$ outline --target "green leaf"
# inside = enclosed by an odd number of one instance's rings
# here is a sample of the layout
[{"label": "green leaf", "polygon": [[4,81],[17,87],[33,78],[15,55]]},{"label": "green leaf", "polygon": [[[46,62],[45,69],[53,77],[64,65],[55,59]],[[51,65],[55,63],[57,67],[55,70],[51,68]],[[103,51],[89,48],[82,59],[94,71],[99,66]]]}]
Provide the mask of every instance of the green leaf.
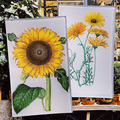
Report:
[{"label": "green leaf", "polygon": [[16,43],[17,36],[13,33],[8,33],[8,37],[9,41],[15,41]]},{"label": "green leaf", "polygon": [[22,4],[25,6],[27,6],[27,2],[24,0],[22,2]]},{"label": "green leaf", "polygon": [[85,54],[89,54],[88,53],[91,49],[90,50],[90,46],[87,46]]},{"label": "green leaf", "polygon": [[67,75],[66,77],[66,72],[63,68],[59,68],[58,70],[57,68],[54,74],[55,77],[57,77],[58,82],[61,84],[64,89],[68,92],[69,84],[69,79]]},{"label": "green leaf", "polygon": [[23,73],[22,72],[21,79],[23,82],[24,84],[26,81],[26,80],[29,76],[29,74],[25,75],[27,74]]},{"label": "green leaf", "polygon": [[117,79],[115,82],[116,85],[120,86],[120,79]]},{"label": "green leaf", "polygon": [[22,110],[28,106],[30,105],[30,103],[34,101],[38,96],[39,92],[39,88],[38,87],[34,88],[36,87],[31,88],[28,86],[24,84],[20,84],[16,89],[13,94],[13,105],[14,109],[17,114]]},{"label": "green leaf", "polygon": [[71,56],[69,58],[69,64],[72,69],[73,67],[73,62],[74,62],[76,57],[76,53],[75,52],[73,53],[71,49],[69,49],[71,53]]},{"label": "green leaf", "polygon": [[80,70],[76,70],[77,75],[80,77]]},{"label": "green leaf", "polygon": [[5,47],[5,44],[4,44],[0,46],[0,49]]},{"label": "green leaf", "polygon": [[39,93],[38,98],[43,99],[46,95],[46,90],[44,88],[40,87],[39,88]]},{"label": "green leaf", "polygon": [[65,44],[67,40],[66,39],[65,37],[61,37],[59,41],[61,41],[62,44]]}]

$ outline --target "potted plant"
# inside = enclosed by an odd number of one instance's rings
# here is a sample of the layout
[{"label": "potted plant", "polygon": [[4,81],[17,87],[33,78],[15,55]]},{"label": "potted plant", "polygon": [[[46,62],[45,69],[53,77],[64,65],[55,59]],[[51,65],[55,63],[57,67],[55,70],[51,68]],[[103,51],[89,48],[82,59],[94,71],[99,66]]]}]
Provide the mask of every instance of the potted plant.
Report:
[{"label": "potted plant", "polygon": [[78,105],[80,102],[82,100],[78,97],[72,97],[72,104],[74,105]]},{"label": "potted plant", "polygon": [[112,99],[110,98],[101,98],[100,100],[100,104],[110,104],[112,101]]},{"label": "potted plant", "polygon": [[82,104],[85,105],[94,105],[95,101],[95,99],[93,98],[82,98]]}]

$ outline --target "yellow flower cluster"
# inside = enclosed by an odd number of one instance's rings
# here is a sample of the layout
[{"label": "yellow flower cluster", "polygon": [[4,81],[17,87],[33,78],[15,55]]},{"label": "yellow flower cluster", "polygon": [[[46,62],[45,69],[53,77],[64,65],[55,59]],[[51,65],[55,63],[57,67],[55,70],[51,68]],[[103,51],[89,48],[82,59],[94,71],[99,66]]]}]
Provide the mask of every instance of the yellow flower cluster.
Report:
[{"label": "yellow flower cluster", "polygon": [[[99,13],[93,12],[95,13],[91,12],[87,13],[89,14],[85,14],[84,19],[85,19],[85,23],[87,23],[91,26],[91,29],[88,30],[88,33],[91,34],[95,34],[96,36],[96,38],[95,39],[90,37],[87,39],[90,44],[94,46],[103,46],[104,48],[108,47],[108,44],[106,40],[103,40],[106,38],[109,38],[108,33],[104,30],[97,28],[92,28],[93,27],[97,26],[98,27],[104,26],[105,22],[104,24],[105,20],[101,13],[97,12]],[[67,35],[68,33],[68,38],[69,40],[73,39],[73,40],[78,36],[83,35],[86,30],[86,25],[85,25],[81,22],[82,23],[77,22],[79,23],[72,24],[71,27],[68,28],[68,32]],[[98,38],[100,35],[103,36],[103,37],[104,39],[99,38]]]}]

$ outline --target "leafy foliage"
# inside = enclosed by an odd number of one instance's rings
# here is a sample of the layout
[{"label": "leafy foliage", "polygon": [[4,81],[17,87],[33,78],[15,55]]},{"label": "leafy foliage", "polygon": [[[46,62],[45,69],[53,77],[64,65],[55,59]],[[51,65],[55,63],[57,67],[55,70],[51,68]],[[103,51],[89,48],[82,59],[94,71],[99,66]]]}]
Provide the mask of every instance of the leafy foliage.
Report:
[{"label": "leafy foliage", "polygon": [[119,80],[120,76],[120,62],[118,61],[114,61],[114,92],[116,93],[120,93],[120,83],[119,85],[120,81],[119,83],[120,79]]},{"label": "leafy foliage", "polygon": [[67,75],[66,76],[66,72],[63,68],[59,68],[58,70],[57,68],[54,74],[55,77],[57,77],[58,82],[61,84],[64,89],[68,92],[69,84],[69,79]]},{"label": "leafy foliage", "polygon": [[9,41],[15,41],[16,43],[17,36],[13,33],[8,33],[8,37]]},{"label": "leafy foliage", "polygon": [[13,105],[14,109],[17,114],[22,110],[28,106],[31,104],[29,103],[32,103],[37,97],[41,99],[43,99],[45,96],[45,90],[43,88],[39,87],[30,87],[24,84],[20,84],[16,89],[13,94]]}]

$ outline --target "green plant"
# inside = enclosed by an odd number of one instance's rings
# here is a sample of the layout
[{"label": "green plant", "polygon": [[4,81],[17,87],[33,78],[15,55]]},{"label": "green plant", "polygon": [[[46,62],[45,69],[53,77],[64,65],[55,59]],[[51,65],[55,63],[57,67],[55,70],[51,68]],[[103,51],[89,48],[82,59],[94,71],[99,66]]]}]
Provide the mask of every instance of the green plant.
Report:
[{"label": "green plant", "polygon": [[[43,11],[40,6],[41,5],[35,3],[30,0],[0,0],[0,85],[2,88],[2,99],[7,99],[9,96],[8,92],[10,89],[9,71],[8,62],[7,47],[6,38],[5,21],[7,19],[12,19],[29,18],[35,18],[44,16]],[[41,3],[41,0],[38,2]]]},{"label": "green plant", "polygon": [[119,80],[120,76],[120,62],[118,61],[114,61],[114,92],[115,94],[120,93],[120,78]]}]

